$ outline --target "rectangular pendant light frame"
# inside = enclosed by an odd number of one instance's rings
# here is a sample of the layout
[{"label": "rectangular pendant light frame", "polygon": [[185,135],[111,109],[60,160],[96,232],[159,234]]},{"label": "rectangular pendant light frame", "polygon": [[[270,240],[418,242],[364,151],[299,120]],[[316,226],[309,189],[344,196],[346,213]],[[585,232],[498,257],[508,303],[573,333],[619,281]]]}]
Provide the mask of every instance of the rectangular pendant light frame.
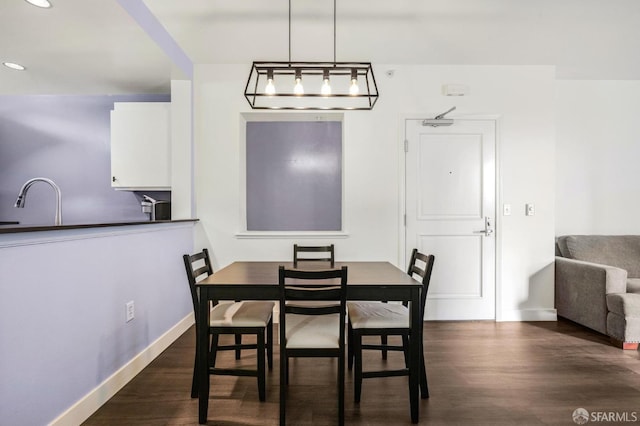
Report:
[{"label": "rectangular pendant light frame", "polygon": [[[244,94],[252,109],[291,110],[372,110],[379,96],[371,62],[367,62],[253,62]],[[304,90],[304,94],[295,94],[293,90],[296,71],[300,75]],[[321,83],[328,71],[332,94],[321,94]],[[349,89],[353,70],[356,70],[359,94],[350,94]],[[268,95],[265,91],[268,74],[276,83],[276,93]]]}]

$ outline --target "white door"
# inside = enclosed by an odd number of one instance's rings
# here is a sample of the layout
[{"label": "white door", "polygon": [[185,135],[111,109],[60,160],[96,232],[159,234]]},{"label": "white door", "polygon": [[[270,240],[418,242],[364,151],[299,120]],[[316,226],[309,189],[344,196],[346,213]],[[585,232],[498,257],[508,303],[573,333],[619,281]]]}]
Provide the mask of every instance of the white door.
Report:
[{"label": "white door", "polygon": [[422,252],[436,255],[428,295],[425,319],[441,320],[495,319],[495,215],[496,167],[495,162],[496,140],[496,120],[455,119],[453,126],[425,127],[421,120],[406,120],[406,229],[406,252],[408,258],[414,247]]}]

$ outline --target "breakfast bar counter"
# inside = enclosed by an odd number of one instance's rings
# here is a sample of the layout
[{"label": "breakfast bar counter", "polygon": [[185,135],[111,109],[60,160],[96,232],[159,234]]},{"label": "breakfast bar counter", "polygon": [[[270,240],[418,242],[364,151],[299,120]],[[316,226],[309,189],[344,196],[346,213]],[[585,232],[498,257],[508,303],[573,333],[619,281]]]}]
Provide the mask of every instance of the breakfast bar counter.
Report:
[{"label": "breakfast bar counter", "polygon": [[19,224],[15,222],[10,223],[0,222],[0,234],[6,234],[30,232],[51,231],[95,228],[116,227],[144,225],[151,225],[169,223],[194,222],[198,221],[198,219],[181,219],[179,220],[137,221],[101,223],[95,223],[60,225],[45,225],[23,224]]}]

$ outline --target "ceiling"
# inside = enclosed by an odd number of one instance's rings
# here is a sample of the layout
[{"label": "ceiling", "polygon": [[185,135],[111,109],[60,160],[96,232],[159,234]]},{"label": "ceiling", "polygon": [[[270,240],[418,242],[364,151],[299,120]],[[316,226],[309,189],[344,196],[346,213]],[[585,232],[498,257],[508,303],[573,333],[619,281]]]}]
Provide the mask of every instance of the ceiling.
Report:
[{"label": "ceiling", "polygon": [[[632,0],[337,0],[335,53],[337,61],[367,61],[383,64],[556,65],[557,79],[640,80],[640,1]],[[164,52],[120,5],[117,0],[52,0],[52,9],[38,9],[21,0],[2,0],[0,7],[0,61],[20,62],[28,67],[27,72],[18,72],[0,67],[0,94],[91,94],[168,93],[170,78],[178,72]],[[136,0],[147,7],[194,64],[233,63],[249,64],[255,60],[288,60],[288,0]],[[291,60],[327,61],[333,59],[333,3],[329,0],[291,0]]]},{"label": "ceiling", "polygon": [[115,0],[51,0],[53,7],[46,9],[37,8],[22,0],[0,0],[0,62],[8,61],[20,63],[28,68],[25,72],[14,71],[0,65],[0,94],[97,94],[168,93],[172,66],[171,62],[162,51]]}]

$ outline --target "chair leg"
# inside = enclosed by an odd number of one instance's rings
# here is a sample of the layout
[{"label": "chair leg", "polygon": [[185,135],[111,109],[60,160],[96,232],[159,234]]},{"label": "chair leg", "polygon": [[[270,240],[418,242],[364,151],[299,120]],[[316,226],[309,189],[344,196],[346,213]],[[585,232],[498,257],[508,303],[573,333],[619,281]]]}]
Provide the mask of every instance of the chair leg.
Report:
[{"label": "chair leg", "polygon": [[[198,385],[197,381],[198,361],[198,352],[199,354],[197,339],[196,340],[196,350],[194,360],[194,365],[192,381],[191,396],[191,398],[197,398],[198,396]],[[197,334],[196,332],[196,336],[197,338]]]},{"label": "chair leg", "polygon": [[429,398],[428,384],[427,379],[426,370],[426,366],[425,362],[424,355],[425,354],[421,353],[421,372],[420,383],[421,395],[422,399],[426,399]]},{"label": "chair leg", "polygon": [[267,348],[266,346],[267,353],[268,369],[271,371],[273,368],[273,320],[272,317],[267,325]]},{"label": "chair leg", "polygon": [[344,401],[345,387],[344,379],[345,381],[345,367],[344,350],[338,359],[339,364],[338,367],[338,406],[339,426],[343,426],[345,417],[345,405]]},{"label": "chair leg", "polygon": [[286,358],[286,351],[283,345],[284,343],[281,337],[280,350],[280,387],[279,410],[279,422],[280,426],[284,426],[286,423],[286,386],[283,384],[286,383],[286,369],[287,365]]},{"label": "chair leg", "polygon": [[286,357],[285,362],[285,384],[288,385],[289,383],[289,357]]},{"label": "chair leg", "polygon": [[265,341],[264,328],[258,332],[256,337],[257,343],[257,359],[258,379],[259,401],[264,402],[266,398],[265,394],[266,394],[265,390],[266,386],[265,379],[266,374],[265,369]]},{"label": "chair leg", "polygon": [[402,335],[403,352],[404,356],[405,366],[407,368],[409,368],[409,337],[406,335]]},{"label": "chair leg", "polygon": [[[388,343],[388,337],[385,335],[381,335],[381,344],[383,345],[387,345]],[[389,352],[385,349],[382,349],[382,358],[383,360],[387,360],[387,352]]]},{"label": "chair leg", "polygon": [[217,354],[217,350],[219,341],[219,336],[217,333],[212,335],[209,363],[210,367],[215,367],[216,358]]},{"label": "chair leg", "polygon": [[[420,355],[420,365],[421,369],[420,374],[420,388],[421,398],[425,399],[429,398],[428,384],[427,380],[426,369],[426,365],[424,357],[424,352],[422,351]],[[408,360],[409,340],[408,336],[402,335],[405,359],[405,363],[408,368]]]},{"label": "chair leg", "polygon": [[[242,343],[242,334],[235,334],[235,344],[237,345],[241,345]],[[240,360],[241,358],[241,349],[239,348],[235,350],[235,358],[236,360]]]},{"label": "chair leg", "polygon": [[347,343],[347,347],[348,355],[347,353],[348,365],[348,370],[351,371],[353,366],[353,356],[354,358],[353,346],[354,342],[353,341],[353,329],[350,321],[348,321],[348,325],[347,336],[348,336]]},{"label": "chair leg", "polygon": [[354,379],[354,402],[358,403],[360,402],[362,383],[362,335],[355,331],[354,336],[355,372]]}]

